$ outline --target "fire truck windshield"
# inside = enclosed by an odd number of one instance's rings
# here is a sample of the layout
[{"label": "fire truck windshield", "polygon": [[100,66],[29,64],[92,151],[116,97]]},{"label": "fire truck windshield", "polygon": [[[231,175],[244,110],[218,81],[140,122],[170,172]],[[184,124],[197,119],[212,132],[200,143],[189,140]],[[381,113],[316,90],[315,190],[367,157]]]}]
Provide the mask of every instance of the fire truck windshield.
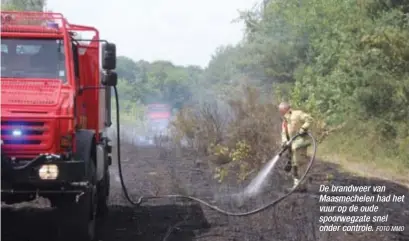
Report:
[{"label": "fire truck windshield", "polygon": [[63,40],[57,39],[39,39],[17,38],[1,38],[1,76],[9,78],[31,78],[54,79],[61,79],[64,83],[67,81],[65,63],[65,58]]}]

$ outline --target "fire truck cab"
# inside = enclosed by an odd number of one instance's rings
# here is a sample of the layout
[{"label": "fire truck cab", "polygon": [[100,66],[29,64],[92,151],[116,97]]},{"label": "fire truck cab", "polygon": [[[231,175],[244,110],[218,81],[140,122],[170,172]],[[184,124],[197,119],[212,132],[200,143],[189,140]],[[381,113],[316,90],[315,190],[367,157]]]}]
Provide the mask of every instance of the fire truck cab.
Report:
[{"label": "fire truck cab", "polygon": [[[1,12],[1,155],[2,201],[10,204],[32,200],[39,196],[47,197],[61,215],[61,232],[75,232],[77,240],[95,240],[96,217],[104,215],[107,211],[110,182],[108,169],[111,164],[111,145],[106,133],[111,123],[111,87],[117,84],[116,63],[116,45],[100,39],[98,30],[93,27],[71,24],[66,20],[62,14],[45,12]],[[90,38],[82,39],[84,34],[92,34]]]}]

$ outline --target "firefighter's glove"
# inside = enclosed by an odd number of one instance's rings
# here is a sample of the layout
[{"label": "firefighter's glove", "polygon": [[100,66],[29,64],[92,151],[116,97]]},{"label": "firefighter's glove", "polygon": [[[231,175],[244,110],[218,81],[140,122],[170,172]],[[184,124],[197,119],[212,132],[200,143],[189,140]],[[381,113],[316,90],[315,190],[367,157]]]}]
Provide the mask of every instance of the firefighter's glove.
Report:
[{"label": "firefighter's glove", "polygon": [[303,135],[307,134],[307,130],[303,128],[301,128],[298,133],[298,134]]},{"label": "firefighter's glove", "polygon": [[284,167],[284,171],[288,173],[292,170],[292,164],[291,160],[288,160],[288,161]]},{"label": "firefighter's glove", "polygon": [[288,148],[290,143],[286,141],[287,142],[283,142],[281,145],[282,150],[283,149],[287,149]]}]

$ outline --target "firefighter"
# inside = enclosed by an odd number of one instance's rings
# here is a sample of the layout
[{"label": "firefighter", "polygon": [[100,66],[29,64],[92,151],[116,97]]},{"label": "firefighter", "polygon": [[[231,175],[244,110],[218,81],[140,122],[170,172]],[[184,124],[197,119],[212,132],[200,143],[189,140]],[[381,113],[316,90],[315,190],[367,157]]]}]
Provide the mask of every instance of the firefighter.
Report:
[{"label": "firefighter", "polygon": [[[289,143],[288,142],[292,137],[298,134],[305,134],[308,130],[312,122],[312,116],[300,110],[295,110],[291,108],[290,104],[286,102],[282,102],[279,106],[279,112],[283,119],[281,137],[282,135],[282,147],[287,147]],[[293,179],[293,190],[299,183],[301,178],[306,172],[309,163],[309,159],[307,155],[307,150],[311,143],[310,142],[307,136],[299,136],[291,143],[291,147],[289,149],[289,161],[284,169],[288,172],[292,171],[291,172]],[[307,187],[304,181],[299,186],[299,191],[307,191]]]}]

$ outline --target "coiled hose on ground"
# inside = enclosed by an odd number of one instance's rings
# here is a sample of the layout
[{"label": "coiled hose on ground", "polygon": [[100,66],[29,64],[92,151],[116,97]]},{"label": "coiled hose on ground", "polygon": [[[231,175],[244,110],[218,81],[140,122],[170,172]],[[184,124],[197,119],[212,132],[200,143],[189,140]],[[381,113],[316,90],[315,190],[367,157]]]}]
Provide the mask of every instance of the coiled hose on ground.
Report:
[{"label": "coiled hose on ground", "polygon": [[[129,203],[135,206],[140,206],[144,200],[152,199],[165,198],[178,198],[192,200],[204,205],[222,214],[230,216],[247,216],[258,213],[265,210],[270,207],[274,206],[286,198],[294,192],[297,188],[299,184],[291,190],[285,194],[280,197],[273,200],[269,203],[263,206],[253,210],[246,212],[231,212],[224,210],[201,199],[193,196],[175,194],[175,195],[148,196],[142,196],[136,201],[132,200],[129,195],[127,188],[125,184],[122,172],[121,158],[120,129],[120,124],[119,105],[118,92],[116,86],[114,86],[115,101],[116,107],[116,116],[117,148],[118,171],[123,192],[125,197]],[[310,170],[312,166],[315,159],[317,147],[316,140],[310,132],[306,134],[311,138],[313,147],[313,151],[306,171],[300,179],[300,183],[304,180],[307,174]],[[284,147],[277,155],[281,156],[286,150]],[[290,143],[300,135],[296,135],[288,142]]]}]

